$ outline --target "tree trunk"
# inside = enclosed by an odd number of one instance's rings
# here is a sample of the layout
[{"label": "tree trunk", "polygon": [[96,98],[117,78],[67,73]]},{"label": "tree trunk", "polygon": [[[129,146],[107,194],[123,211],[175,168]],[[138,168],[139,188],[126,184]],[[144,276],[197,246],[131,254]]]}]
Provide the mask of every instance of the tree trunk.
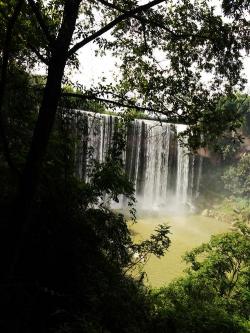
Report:
[{"label": "tree trunk", "polygon": [[6,34],[2,50],[1,72],[0,75],[0,139],[2,146],[3,150],[3,154],[7,162],[9,167],[13,174],[13,176],[19,175],[17,170],[12,160],[11,154],[9,148],[9,144],[8,139],[6,133],[7,122],[7,118],[4,112],[3,107],[6,87],[7,83],[8,69],[10,57],[10,51],[14,28],[22,9],[23,3],[24,5],[24,0],[19,0],[16,4],[12,15],[8,21],[6,29]]},{"label": "tree trunk", "polygon": [[19,259],[31,222],[31,212],[32,206],[38,185],[40,175],[43,161],[48,145],[50,135],[52,130],[61,93],[61,85],[65,67],[68,57],[68,51],[71,42],[77,19],[81,0],[66,0],[64,7],[64,11],[62,23],[57,37],[51,51],[51,57],[49,62],[47,80],[41,105],[33,137],[31,146],[24,169],[22,177],[12,220],[17,231],[16,241],[10,267],[10,275],[14,274],[16,265]]}]

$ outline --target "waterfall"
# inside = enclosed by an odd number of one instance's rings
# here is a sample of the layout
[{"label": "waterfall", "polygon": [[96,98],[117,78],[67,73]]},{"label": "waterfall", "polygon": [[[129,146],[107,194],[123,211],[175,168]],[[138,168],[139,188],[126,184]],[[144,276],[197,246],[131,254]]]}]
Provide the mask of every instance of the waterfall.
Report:
[{"label": "waterfall", "polygon": [[[178,144],[178,160],[177,158],[178,163],[177,165],[176,196],[178,201],[185,204],[187,202],[188,196],[189,171],[189,161],[188,150],[187,148],[182,146],[182,145],[179,141]],[[177,125],[177,132],[178,134],[183,131],[185,130],[185,125]]]},{"label": "waterfall", "polygon": [[[140,143],[137,147],[137,154],[136,158],[137,162],[137,167],[134,173],[136,186],[135,186],[138,203],[143,207],[153,207],[162,206],[166,202],[167,196],[168,168],[170,127],[169,123],[160,125],[152,121],[136,120],[136,127],[141,129],[137,132],[141,134],[141,139]],[[129,155],[130,145],[127,149]]]},{"label": "waterfall", "polygon": [[[176,134],[186,129],[184,125],[173,125],[166,123],[161,123],[151,120],[146,120],[136,119],[129,124],[127,128],[126,141],[127,141],[126,150],[123,154],[124,167],[127,175],[134,185],[137,203],[137,207],[150,210],[159,209],[164,209],[174,204],[184,205],[192,199],[193,191],[197,194],[201,175],[201,162],[199,162],[198,180],[195,176],[194,163],[190,159],[190,155],[187,149],[180,144],[176,138]],[[91,168],[91,161],[95,160],[99,162],[103,162],[108,150],[112,145],[112,141],[116,126],[115,125],[118,121],[118,117],[104,114],[96,114],[89,112],[82,112],[76,121],[82,126],[77,126],[78,146],[76,150],[76,172],[79,177],[88,181]]]}]

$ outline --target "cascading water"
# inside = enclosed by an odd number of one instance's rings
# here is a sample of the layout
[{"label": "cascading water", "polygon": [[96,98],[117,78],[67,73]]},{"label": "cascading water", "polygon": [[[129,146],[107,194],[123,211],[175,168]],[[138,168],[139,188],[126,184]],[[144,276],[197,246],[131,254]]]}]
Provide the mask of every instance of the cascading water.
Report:
[{"label": "cascading water", "polygon": [[[125,170],[128,177],[134,184],[137,203],[137,208],[151,210],[160,209],[158,210],[166,209],[175,204],[184,205],[191,201],[193,194],[193,187],[198,193],[199,180],[195,179],[194,163],[190,163],[190,156],[187,149],[180,144],[176,138],[176,132],[179,133],[185,129],[185,125],[173,125],[166,123],[161,123],[151,120],[144,120],[136,119],[129,124],[127,128],[127,147],[123,157]],[[76,121],[82,126],[77,126],[80,145],[78,145],[76,153],[77,159],[77,166],[76,171],[78,175],[88,181],[88,165],[91,158],[103,163],[108,150],[112,145],[112,141],[115,129],[115,123],[118,122],[118,117],[102,114],[95,114],[83,111]],[[198,163],[199,167],[198,174],[198,178],[200,178],[201,168],[201,163]],[[87,158],[89,148],[92,156]]]},{"label": "cascading water", "polygon": [[165,203],[167,198],[168,180],[168,163],[169,153],[170,131],[170,125],[168,124],[157,125],[149,121],[145,122],[146,132],[146,141],[147,151],[145,169],[144,189],[141,197],[142,203],[146,207],[151,204],[156,207],[161,206]]},{"label": "cascading water", "polygon": [[[176,197],[178,201],[185,204],[187,202],[188,198],[188,194],[189,174],[189,159],[188,150],[185,146],[184,148],[178,141],[178,153],[177,162],[178,160],[177,169],[176,191]],[[177,134],[185,130],[185,125],[177,125]]]}]

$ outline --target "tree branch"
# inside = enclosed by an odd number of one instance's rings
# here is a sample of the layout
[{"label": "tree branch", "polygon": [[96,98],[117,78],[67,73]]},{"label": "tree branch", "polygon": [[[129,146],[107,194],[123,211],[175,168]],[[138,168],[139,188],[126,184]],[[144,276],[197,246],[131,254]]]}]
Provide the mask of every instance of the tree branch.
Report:
[{"label": "tree branch", "polygon": [[28,41],[25,40],[19,32],[18,36],[21,42],[25,44],[26,44],[27,47],[36,55],[38,59],[46,65],[48,66],[49,62],[47,58],[46,58],[41,54],[37,48]]},{"label": "tree branch", "polygon": [[[98,0],[99,2],[108,7],[116,10],[122,13],[125,13],[126,11],[112,3],[109,2],[105,0]],[[171,30],[164,25],[154,21],[154,25],[166,31],[175,37],[181,38],[180,37],[182,36]],[[147,24],[151,23],[153,22],[143,17],[139,17],[141,16],[134,14],[130,16],[136,19],[142,23]]]},{"label": "tree branch", "polygon": [[[178,116],[174,113],[170,111],[168,113],[160,110],[149,107],[138,106],[130,101],[125,100],[127,101],[122,102],[99,97],[94,94],[84,94],[74,93],[64,92],[60,95],[63,97],[69,97],[78,98],[84,100],[93,100],[105,103],[111,105],[119,107],[122,107],[130,109],[134,109],[138,111],[145,112],[150,112],[156,114],[161,114],[166,116],[169,115],[169,120],[171,120],[171,116],[176,122],[177,118],[175,118]],[[179,114],[178,118],[180,118]]]},{"label": "tree branch", "polygon": [[132,17],[136,14],[147,10],[154,6],[163,2],[167,0],[155,0],[143,5],[142,5],[125,12],[119,16],[99,30],[95,32],[91,35],[87,37],[73,46],[69,51],[68,53],[68,57],[72,56],[72,55],[85,45],[99,37],[105,33],[110,30],[119,23],[128,18]]},{"label": "tree branch", "polygon": [[34,131],[32,140],[20,181],[19,190],[16,199],[12,216],[9,219],[14,223],[16,230],[15,234],[13,238],[12,251],[6,273],[9,278],[16,275],[19,265],[19,261],[24,254],[24,245],[28,238],[32,221],[32,210],[41,172],[43,162],[49,141],[50,136],[55,120],[59,100],[61,93],[61,85],[67,58],[68,49],[71,42],[79,12],[79,9],[81,0],[64,0],[64,8],[62,21],[57,38],[52,49],[50,61],[48,68],[48,72],[47,79],[36,124]]},{"label": "tree branch", "polygon": [[51,45],[54,43],[54,39],[52,35],[51,35],[49,30],[46,24],[39,8],[37,3],[33,0],[27,0],[36,18],[38,23],[42,30],[50,46]]},{"label": "tree branch", "polygon": [[49,62],[48,59],[45,58],[31,43],[27,42],[27,47],[36,55],[38,59],[46,65],[48,66]]},{"label": "tree branch", "polygon": [[[207,36],[201,36],[203,35],[185,33],[177,31],[174,31],[170,29],[165,25],[155,20],[153,21],[140,16],[135,14],[132,14],[131,17],[132,17],[144,24],[148,24],[152,23],[157,27],[164,30],[177,39],[181,39],[190,37],[194,37],[202,39],[206,39],[209,37]],[[99,0],[97,1],[108,7],[116,10],[122,13],[126,13],[126,11],[118,6],[105,0]]]}]

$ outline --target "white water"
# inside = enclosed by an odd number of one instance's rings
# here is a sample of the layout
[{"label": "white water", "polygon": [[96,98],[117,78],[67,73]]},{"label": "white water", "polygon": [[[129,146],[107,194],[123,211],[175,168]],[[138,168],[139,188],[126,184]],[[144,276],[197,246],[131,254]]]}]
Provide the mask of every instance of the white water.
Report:
[{"label": "white water", "polygon": [[[179,133],[185,129],[185,125],[172,125],[149,120],[142,120],[136,119],[128,126],[127,133],[127,148],[123,155],[124,167],[129,178],[134,184],[137,203],[137,208],[150,211],[175,209],[185,205],[192,200],[193,192],[197,192],[199,180],[195,179],[197,172],[200,179],[201,167],[201,162],[198,172],[194,170],[194,163],[190,163],[190,158],[187,148],[184,147],[177,141],[175,132]],[[87,170],[90,164],[91,160],[104,161],[108,150],[112,145],[112,141],[115,129],[115,124],[119,119],[116,117],[102,114],[100,115],[83,112],[82,116],[87,126],[87,131],[80,133],[80,149],[77,149],[77,155],[82,155],[77,157],[77,172],[80,177],[88,180]],[[87,149],[91,149],[92,155],[86,159],[87,153]],[[81,146],[85,145],[85,151]]]}]

